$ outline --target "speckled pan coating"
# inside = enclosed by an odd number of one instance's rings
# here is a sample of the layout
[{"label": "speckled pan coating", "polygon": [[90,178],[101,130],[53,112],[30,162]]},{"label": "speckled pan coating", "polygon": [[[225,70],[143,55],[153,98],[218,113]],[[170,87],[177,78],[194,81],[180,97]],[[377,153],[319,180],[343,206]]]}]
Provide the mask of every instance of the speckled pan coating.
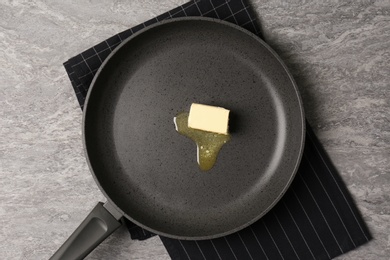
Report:
[{"label": "speckled pan coating", "polygon": [[[111,54],[94,79],[85,105],[83,127],[87,159],[95,179],[104,194],[128,218],[148,230],[169,237],[185,239],[202,239],[219,237],[234,232],[251,224],[271,209],[284,193],[294,177],[303,151],[305,124],[301,101],[295,83],[277,55],[259,38],[235,25],[217,20],[193,17],[170,20],[151,26],[130,38]],[[173,119],[180,111],[189,111],[191,102],[224,107],[231,111],[230,128],[232,140],[224,146],[213,169],[207,172],[200,171],[196,162],[196,148],[194,142],[176,133]]]}]

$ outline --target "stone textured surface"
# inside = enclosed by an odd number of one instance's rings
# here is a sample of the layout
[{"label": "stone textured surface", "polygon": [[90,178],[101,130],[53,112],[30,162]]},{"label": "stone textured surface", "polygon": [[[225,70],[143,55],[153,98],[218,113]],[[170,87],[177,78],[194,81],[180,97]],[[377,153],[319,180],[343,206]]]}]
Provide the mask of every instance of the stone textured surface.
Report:
[{"label": "stone textured surface", "polygon": [[[105,200],[90,175],[84,156],[81,139],[81,113],[69,81],[62,65],[63,61],[114,34],[185,2],[181,0],[160,1],[156,0],[141,1],[107,0],[96,1],[0,0],[0,202],[0,255],[2,259],[47,259],[63,242],[78,225],[98,200]],[[283,58],[295,77],[301,91],[308,119],[348,186],[374,237],[373,241],[336,259],[390,259],[390,111],[390,2],[386,0],[349,0],[343,1],[331,0],[319,1],[293,0],[283,1],[251,0],[259,19],[264,36],[269,43]],[[153,238],[143,242],[130,240],[127,232],[123,227],[97,248],[87,259],[170,259],[158,238]]]}]

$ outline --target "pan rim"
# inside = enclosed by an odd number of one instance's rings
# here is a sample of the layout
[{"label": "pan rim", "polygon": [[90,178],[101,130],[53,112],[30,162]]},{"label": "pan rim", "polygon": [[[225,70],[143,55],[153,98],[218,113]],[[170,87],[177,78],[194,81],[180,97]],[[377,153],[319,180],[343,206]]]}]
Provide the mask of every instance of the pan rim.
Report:
[{"label": "pan rim", "polygon": [[[303,156],[305,141],[306,125],[302,99],[295,81],[284,62],[274,50],[257,35],[235,24],[218,19],[203,17],[183,17],[164,20],[148,26],[135,33],[125,40],[114,49],[104,61],[96,73],[91,83],[85,100],[82,121],[82,139],[85,157],[93,178],[99,189],[111,205],[126,218],[141,227],[149,231],[159,235],[175,239],[190,240],[197,240],[212,239],[225,236],[234,233],[247,227],[260,219],[276,205],[284,195],[291,184],[297,172]],[[270,205],[257,216],[244,224],[230,230],[211,235],[199,236],[194,236],[190,237],[171,234],[154,229],[134,219],[122,210],[108,195],[100,183],[95,173],[94,168],[91,162],[86,141],[86,119],[88,112],[88,104],[94,88],[94,86],[102,71],[113,56],[125,45],[137,37],[150,30],[156,27],[171,23],[179,23],[185,21],[198,21],[215,22],[238,30],[257,41],[259,44],[263,45],[282,66],[294,89],[299,106],[301,120],[296,124],[300,124],[301,134],[301,140],[296,161],[293,169],[292,169],[290,177],[283,189]]]}]

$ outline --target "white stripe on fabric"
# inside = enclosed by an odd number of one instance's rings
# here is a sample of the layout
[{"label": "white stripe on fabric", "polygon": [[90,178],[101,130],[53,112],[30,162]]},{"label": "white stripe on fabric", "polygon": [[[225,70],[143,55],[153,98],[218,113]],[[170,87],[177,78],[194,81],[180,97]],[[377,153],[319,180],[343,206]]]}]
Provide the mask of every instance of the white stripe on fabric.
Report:
[{"label": "white stripe on fabric", "polygon": [[187,251],[181,241],[182,240],[178,240],[186,255],[189,260],[191,260],[191,259]]},{"label": "white stripe on fabric", "polygon": [[99,70],[98,69],[94,69],[96,70],[87,73],[77,78],[79,80],[80,80],[90,75],[93,75],[94,77],[95,73]]},{"label": "white stripe on fabric", "polygon": [[253,226],[249,226],[249,227],[255,238],[260,248],[265,256],[267,260],[269,259],[262,246],[260,242],[257,237],[257,236],[254,231],[252,227]]},{"label": "white stripe on fabric", "polygon": [[[118,37],[121,43],[123,41],[120,35],[121,34],[117,34]],[[93,46],[93,48],[94,48],[94,47]],[[96,50],[95,51],[96,53]]]},{"label": "white stripe on fabric", "polygon": [[[220,19],[218,12],[216,11],[216,7],[214,5],[211,0],[209,1],[213,8],[212,10],[214,10],[216,14],[218,19]],[[222,4],[223,5],[226,3]]]},{"label": "white stripe on fabric", "polygon": [[321,186],[325,192],[328,198],[336,212],[341,222],[349,237],[354,246],[355,248],[356,246],[356,245],[353,240],[349,232],[346,227],[344,222],[341,217],[338,211],[330,197],[327,191],[324,187],[320,179],[319,178],[317,173],[311,163],[307,157],[308,156],[304,154],[304,157],[309,164],[311,168],[315,174],[315,175],[317,179],[321,185]]},{"label": "white stripe on fabric", "polygon": [[347,204],[351,212],[355,219],[355,220],[359,227],[365,237],[368,242],[369,240],[362,228],[348,201],[345,196],[335,178],[332,171],[329,168],[325,160],[322,156],[318,148],[309,131],[307,131],[308,135],[312,142],[320,157],[327,169],[331,175],[339,190]]},{"label": "white stripe on fabric", "polygon": [[[229,4],[227,5],[231,13],[236,24],[238,25],[238,23],[235,17],[235,13],[234,15],[233,12]],[[246,8],[245,6],[244,9]],[[240,11],[242,11],[241,9]]]},{"label": "white stripe on fabric", "polygon": [[238,260],[236,255],[235,254],[228,241],[226,237],[224,237],[224,239],[229,247],[235,259]]},{"label": "white stripe on fabric", "polygon": [[109,46],[107,42],[106,43],[108,46],[108,48],[106,48],[98,52],[96,50],[94,46],[93,48],[95,52],[95,54],[84,58],[82,54],[79,55],[82,56],[83,60],[77,63],[71,65],[72,69],[76,66],[77,66],[83,63],[86,63],[86,59],[87,60],[96,56],[98,56],[99,58],[100,60],[100,58],[98,54],[99,54],[107,50],[113,51],[112,50],[110,46]]},{"label": "white stripe on fabric", "polygon": [[92,71],[87,62],[86,63],[86,59],[85,59],[83,54],[81,52],[81,55],[80,55],[82,58],[84,62],[88,68],[91,73],[92,73]]},{"label": "white stripe on fabric", "polygon": [[275,212],[276,211],[273,211],[273,215],[274,215],[278,223],[287,239],[290,245],[298,259],[300,259],[296,251],[289,238],[277,216]]},{"label": "white stripe on fabric", "polygon": [[[71,65],[72,69],[76,66],[77,66],[81,64],[86,62],[83,60],[79,62]],[[91,57],[94,57],[92,56],[88,57],[87,59]],[[81,54],[80,55],[81,57]]]},{"label": "white stripe on fabric", "polygon": [[254,21],[254,19],[253,21],[252,19],[240,25],[242,27]]},{"label": "white stripe on fabric", "polygon": [[196,0],[194,2],[194,3],[196,6],[201,16],[203,16],[203,15],[198,5]]},{"label": "white stripe on fabric", "polygon": [[105,42],[107,45],[109,50],[112,51],[112,49],[110,45],[106,39]]},{"label": "white stripe on fabric", "polygon": [[[169,13],[172,19],[172,16],[174,16],[182,11],[184,12],[185,16],[187,16],[187,15],[184,8],[182,7],[184,6],[180,6],[181,8],[182,9],[178,11],[171,15],[169,11]],[[188,8],[194,5],[195,3],[192,4],[186,7],[187,8]]]},{"label": "white stripe on fabric", "polygon": [[[182,10],[183,11],[185,16],[188,16],[184,7],[182,5],[180,6]],[[194,5],[193,3],[192,5]],[[187,6],[186,8],[188,8]]]},{"label": "white stripe on fabric", "polygon": [[330,260],[331,258],[327,250],[317,232],[317,231],[314,226],[306,211],[303,206],[299,198],[296,193],[292,187],[291,185],[290,187],[291,189],[297,199],[299,203],[299,204],[303,210],[313,229],[319,240],[323,247],[329,258]]},{"label": "white stripe on fabric", "polygon": [[[254,22],[252,20],[252,24],[254,28],[256,34],[258,34],[258,31],[256,26]],[[245,10],[249,18],[252,16],[249,14],[248,8],[245,8]],[[245,6],[244,2],[241,0],[243,6]]]},{"label": "white stripe on fabric", "polygon": [[220,260],[222,260],[222,259],[218,251],[213,242],[213,240],[210,240],[214,249],[218,256]]},{"label": "white stripe on fabric", "polygon": [[[284,201],[283,202],[283,203],[289,214],[298,230],[301,236],[304,241],[305,244],[313,257],[314,260],[315,258],[315,257],[308,244],[306,240],[301,231],[301,230],[297,224],[292,214]],[[326,250],[325,247],[324,249]]]},{"label": "white stripe on fabric", "polygon": [[201,253],[201,254],[205,260],[206,260],[206,257],[205,257],[201,248],[196,240],[195,241],[195,242],[198,248]]},{"label": "white stripe on fabric", "polygon": [[95,47],[94,45],[93,49],[96,54],[96,55],[101,63],[103,62],[100,57],[101,56],[97,55],[98,53],[95,48]]},{"label": "white stripe on fabric", "polygon": [[250,257],[250,259],[254,260],[253,259],[252,255],[251,255],[249,250],[248,249],[241,236],[239,232],[237,232],[237,233],[239,237],[247,252]]},{"label": "white stripe on fabric", "polygon": [[82,83],[79,84],[75,87],[78,88],[82,86],[83,86]]},{"label": "white stripe on fabric", "polygon": [[262,222],[267,231],[270,236],[273,243],[276,247],[277,250],[282,258],[283,260],[284,258],[280,250],[275,241],[273,237],[269,231],[266,224],[265,223],[264,219]]},{"label": "white stripe on fabric", "polygon": [[335,241],[342,253],[344,253],[344,252],[337,240],[330,226],[321,209],[312,193],[306,182],[300,174],[299,176],[303,182],[310,194],[318,209],[319,210],[322,217],[324,219],[327,226],[333,237]]},{"label": "white stripe on fabric", "polygon": [[[222,6],[228,4],[226,2],[222,4],[221,4],[218,6],[210,10],[203,14],[203,16],[208,14],[212,12],[212,11],[216,11],[214,12],[217,13],[216,9]],[[210,5],[214,5],[210,2],[212,1],[208,1],[212,4]]]}]

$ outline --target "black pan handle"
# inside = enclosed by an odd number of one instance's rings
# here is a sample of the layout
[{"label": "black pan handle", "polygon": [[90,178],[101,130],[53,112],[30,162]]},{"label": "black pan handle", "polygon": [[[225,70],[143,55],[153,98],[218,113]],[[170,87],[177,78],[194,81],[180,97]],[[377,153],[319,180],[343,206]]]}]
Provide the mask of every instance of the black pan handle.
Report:
[{"label": "black pan handle", "polygon": [[116,210],[112,205],[107,202],[106,204],[99,202],[86,218],[67,240],[65,242],[49,260],[76,260],[83,259],[105,239],[122,225],[120,219],[124,216]]}]

